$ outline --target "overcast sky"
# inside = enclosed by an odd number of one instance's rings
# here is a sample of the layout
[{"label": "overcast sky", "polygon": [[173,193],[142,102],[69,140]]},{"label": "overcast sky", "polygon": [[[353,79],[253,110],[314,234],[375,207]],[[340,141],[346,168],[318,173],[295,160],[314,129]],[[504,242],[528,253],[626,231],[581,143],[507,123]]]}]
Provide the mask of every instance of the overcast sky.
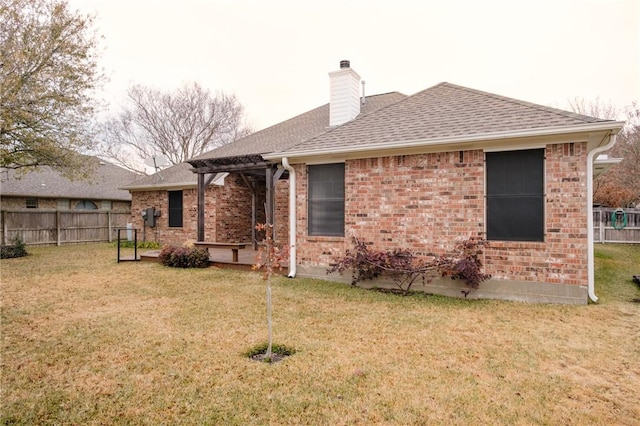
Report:
[{"label": "overcast sky", "polygon": [[246,108],[249,122],[256,130],[272,125],[328,102],[329,90],[328,72],[338,69],[340,60],[347,59],[366,82],[366,95],[397,91],[410,95],[443,81],[545,105],[568,109],[568,101],[577,98],[593,101],[597,98],[621,107],[640,100],[640,0],[513,0],[371,1],[327,0],[308,1],[186,0],[69,0],[70,6],[83,12],[96,14],[95,27],[103,37],[102,65],[110,79],[104,95],[114,106],[125,97],[128,84],[139,83],[164,89],[173,89],[195,80],[207,89],[235,94]]}]

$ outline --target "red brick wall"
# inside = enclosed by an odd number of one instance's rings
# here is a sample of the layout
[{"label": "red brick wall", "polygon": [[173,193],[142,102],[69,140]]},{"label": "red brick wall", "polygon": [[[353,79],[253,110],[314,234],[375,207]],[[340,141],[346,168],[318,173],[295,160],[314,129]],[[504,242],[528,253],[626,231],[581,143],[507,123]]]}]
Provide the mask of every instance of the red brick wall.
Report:
[{"label": "red brick wall", "polygon": [[546,146],[546,167],[545,187],[546,199],[545,242],[541,243],[491,242],[491,246],[486,251],[486,270],[496,278],[582,285],[587,284],[587,171],[586,167],[587,149],[586,143],[566,143]]},{"label": "red brick wall", "polygon": [[289,180],[281,179],[276,183],[275,192],[275,207],[274,218],[275,244],[279,247],[288,246],[289,242]]},{"label": "red brick wall", "polygon": [[[166,190],[160,191],[138,191],[132,192],[132,200],[131,219],[134,228],[139,229],[138,239],[142,239],[146,241],[155,241],[164,244],[173,244],[180,245],[189,239],[196,240],[196,227],[190,228],[191,222],[191,212],[186,209],[183,215],[183,227],[177,228],[168,228],[168,195]],[[141,214],[145,210],[152,207],[160,211],[161,216],[156,219],[156,226],[152,228],[144,225]],[[188,200],[197,198],[195,188],[188,188],[183,190],[183,205],[188,207]]]},{"label": "red brick wall", "polygon": [[[309,266],[327,266],[333,258],[351,246],[351,236],[370,241],[376,249],[408,248],[418,253],[443,253],[453,249],[456,242],[471,236],[485,236],[485,223],[484,154],[481,149],[417,155],[388,157],[347,161],[345,165],[345,237],[308,237],[307,232],[307,177],[305,165],[296,165],[298,192],[297,208],[298,218],[298,263]],[[546,238],[544,243],[491,242],[491,247],[485,251],[485,270],[496,278],[520,281],[535,281],[585,285],[587,280],[586,249],[587,245],[586,206],[586,143],[549,145],[546,150]]]},{"label": "red brick wall", "polygon": [[298,246],[299,260],[315,266],[328,265],[334,256],[338,255],[351,246],[351,236],[370,242],[378,249],[406,248],[418,253],[445,252],[452,249],[461,236],[477,235],[483,231],[484,203],[482,193],[484,185],[483,151],[456,151],[445,153],[388,157],[347,161],[345,165],[345,238],[327,237],[307,237],[306,192],[306,169],[299,166],[299,192],[304,201],[304,205],[298,205],[300,231],[304,235]]}]

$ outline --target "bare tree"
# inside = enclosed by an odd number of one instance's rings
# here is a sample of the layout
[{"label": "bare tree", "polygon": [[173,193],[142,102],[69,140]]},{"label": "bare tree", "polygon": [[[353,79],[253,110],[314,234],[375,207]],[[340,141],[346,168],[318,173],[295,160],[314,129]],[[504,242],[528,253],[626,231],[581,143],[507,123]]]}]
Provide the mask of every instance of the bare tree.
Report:
[{"label": "bare tree", "polygon": [[583,98],[577,97],[569,101],[569,105],[573,112],[603,119],[615,120],[620,113],[620,112],[616,106],[609,102],[605,102],[598,98],[594,101],[588,101]]},{"label": "bare tree", "polygon": [[135,85],[129,88],[126,106],[120,114],[107,120],[102,127],[102,143],[101,154],[113,160],[124,167],[138,172],[143,171],[139,161],[154,157],[160,154],[168,158],[170,164],[175,165],[246,135],[251,131],[244,124],[244,109],[235,96],[218,93],[214,96],[206,89],[195,83],[190,83],[176,90],[165,92],[141,85]]},{"label": "bare tree", "polygon": [[610,207],[627,207],[640,204],[640,104],[635,102],[625,109],[626,124],[619,136],[616,144],[611,150],[610,155],[617,158],[622,158],[622,162],[614,166],[607,172],[598,178],[602,183],[594,194],[594,201]]},{"label": "bare tree", "polygon": [[611,150],[606,153],[612,157],[623,158],[621,162],[594,180],[594,202],[609,207],[628,207],[640,202],[640,106],[636,101],[628,106],[621,112],[610,104],[605,104],[598,99],[594,102],[588,102],[580,99],[576,99],[570,103],[572,109],[576,112],[601,118],[612,119],[622,116],[627,120],[625,126],[618,136],[617,142]]},{"label": "bare tree", "polygon": [[97,66],[97,53],[98,39],[92,28],[93,18],[70,10],[65,0],[0,0],[0,167],[26,171],[41,166],[49,166],[70,178],[87,173],[87,168],[83,158],[77,152],[87,152],[92,142],[86,123],[90,120],[96,108],[93,95],[104,79]]}]

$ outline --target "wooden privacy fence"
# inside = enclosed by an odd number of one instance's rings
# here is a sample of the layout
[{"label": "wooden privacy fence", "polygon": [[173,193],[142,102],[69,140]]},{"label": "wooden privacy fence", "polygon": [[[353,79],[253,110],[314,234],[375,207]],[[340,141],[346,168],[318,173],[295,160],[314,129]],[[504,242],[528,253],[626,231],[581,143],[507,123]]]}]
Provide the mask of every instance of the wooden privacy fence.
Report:
[{"label": "wooden privacy fence", "polygon": [[127,227],[127,223],[131,222],[130,212],[92,211],[14,210],[16,211],[1,210],[1,240],[3,245],[11,244],[15,237],[19,236],[26,245],[56,245],[101,242],[110,242],[117,239],[117,229]]},{"label": "wooden privacy fence", "polygon": [[615,213],[616,209],[606,208],[594,208],[593,214],[594,226],[594,242],[605,243],[640,243],[640,210],[636,209],[623,209],[622,213],[617,215],[611,216]]},{"label": "wooden privacy fence", "polygon": [[[127,223],[131,222],[130,212],[94,211],[51,211],[35,210],[1,210],[0,242],[4,245],[10,244],[17,235],[28,245],[51,245],[74,244],[96,242],[110,242],[117,239],[117,228],[127,228]],[[612,214],[616,209],[604,208],[598,208],[593,211],[594,219],[594,241],[602,243],[640,243],[640,210],[634,209],[624,209],[625,223],[618,217],[612,222]]]}]

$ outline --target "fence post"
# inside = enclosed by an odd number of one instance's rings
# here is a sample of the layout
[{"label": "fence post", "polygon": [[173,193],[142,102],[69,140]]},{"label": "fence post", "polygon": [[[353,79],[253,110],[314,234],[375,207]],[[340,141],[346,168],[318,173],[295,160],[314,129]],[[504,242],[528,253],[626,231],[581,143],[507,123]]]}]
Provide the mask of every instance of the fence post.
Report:
[{"label": "fence post", "polygon": [[599,210],[599,233],[600,243],[603,244],[605,243],[605,225],[606,217],[604,221],[603,220],[603,210],[601,207]]},{"label": "fence post", "polygon": [[6,218],[6,211],[2,210],[4,211],[1,211],[1,216],[3,231],[3,238],[2,244],[4,245],[8,245],[8,237],[7,232],[8,234],[8,228]]},{"label": "fence post", "polygon": [[107,212],[108,218],[108,242],[111,243],[112,241],[112,219],[111,212],[109,211]]},{"label": "fence post", "polygon": [[61,214],[60,210],[56,210],[56,224],[57,242],[57,246],[61,246]]}]

